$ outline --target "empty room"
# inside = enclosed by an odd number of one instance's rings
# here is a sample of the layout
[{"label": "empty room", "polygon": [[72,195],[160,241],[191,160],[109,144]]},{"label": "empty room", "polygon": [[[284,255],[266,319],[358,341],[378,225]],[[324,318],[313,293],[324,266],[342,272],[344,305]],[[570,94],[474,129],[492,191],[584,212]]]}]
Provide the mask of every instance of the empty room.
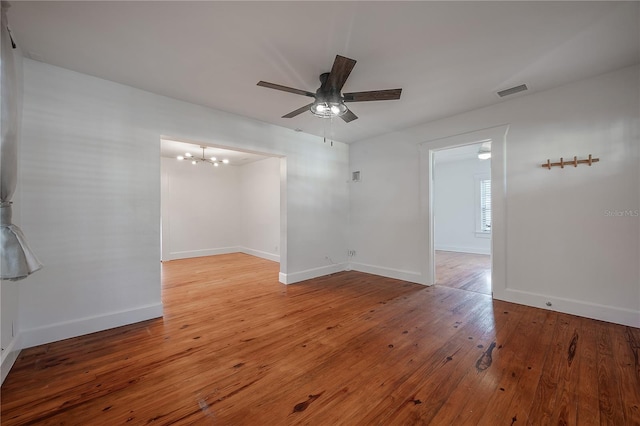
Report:
[{"label": "empty room", "polygon": [[504,2],[338,1],[272,2],[2,1],[2,139],[0,163],[0,335],[1,349],[0,424],[5,425],[49,424],[356,425],[640,425],[640,1]]}]

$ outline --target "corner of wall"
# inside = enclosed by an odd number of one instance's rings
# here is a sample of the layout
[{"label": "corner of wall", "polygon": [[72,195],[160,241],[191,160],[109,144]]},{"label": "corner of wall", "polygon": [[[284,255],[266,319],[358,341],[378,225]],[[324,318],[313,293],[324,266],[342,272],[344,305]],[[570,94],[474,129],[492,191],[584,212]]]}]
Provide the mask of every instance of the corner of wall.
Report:
[{"label": "corner of wall", "polygon": [[245,247],[239,247],[239,252],[253,256],[276,262],[280,262],[280,256],[276,254],[270,253],[263,251],[249,248]]},{"label": "corner of wall", "polygon": [[286,274],[281,272],[279,274],[279,281],[283,284],[292,284],[311,279],[347,270],[348,263],[338,263],[297,272],[290,273]]},{"label": "corner of wall", "polygon": [[427,282],[424,276],[419,272],[403,270],[372,265],[352,262],[347,266],[352,270],[362,272],[385,277],[405,281],[423,285],[427,285]]}]

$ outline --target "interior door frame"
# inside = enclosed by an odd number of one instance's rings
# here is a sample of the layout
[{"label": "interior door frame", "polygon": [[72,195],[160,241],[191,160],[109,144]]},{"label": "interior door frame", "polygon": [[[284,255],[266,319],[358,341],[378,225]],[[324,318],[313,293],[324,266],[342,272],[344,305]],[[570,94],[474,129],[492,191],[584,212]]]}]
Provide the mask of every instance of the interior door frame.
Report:
[{"label": "interior door frame", "polygon": [[[280,199],[279,242],[279,281],[283,283],[283,276],[286,276],[288,268],[287,227],[287,157],[284,155],[267,151],[260,151],[250,150],[229,145],[215,144],[178,137],[165,135],[160,135],[160,148],[163,139],[177,141],[202,146],[212,147],[241,152],[251,153],[273,158],[278,158],[280,163],[279,166],[280,180],[279,185]],[[160,213],[160,261],[172,260],[170,254],[170,243],[163,242],[163,234],[170,234],[171,221],[168,213],[163,211],[163,199],[166,195],[162,189],[163,186],[162,181],[165,177],[161,169],[161,190]]]},{"label": "interior door frame", "polygon": [[509,125],[503,125],[474,131],[432,140],[421,143],[419,147],[420,155],[420,204],[422,276],[426,285],[435,285],[434,210],[433,205],[434,184],[433,180],[434,166],[434,154],[438,151],[473,144],[487,140],[492,140],[491,177],[492,217],[491,254],[491,274],[492,296],[499,299],[504,298],[507,284],[506,269],[507,244],[506,221],[506,193],[507,189],[506,174],[506,142]]}]

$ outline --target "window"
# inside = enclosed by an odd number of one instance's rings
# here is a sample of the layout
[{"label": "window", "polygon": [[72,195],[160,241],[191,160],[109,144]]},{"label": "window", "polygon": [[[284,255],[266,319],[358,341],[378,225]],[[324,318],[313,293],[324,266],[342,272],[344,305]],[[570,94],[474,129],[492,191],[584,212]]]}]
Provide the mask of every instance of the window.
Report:
[{"label": "window", "polygon": [[474,174],[475,188],[475,236],[478,238],[491,238],[492,220],[491,180],[489,173]]},{"label": "window", "polygon": [[478,232],[489,233],[491,232],[491,225],[492,221],[491,214],[491,179],[479,179],[479,223]]}]

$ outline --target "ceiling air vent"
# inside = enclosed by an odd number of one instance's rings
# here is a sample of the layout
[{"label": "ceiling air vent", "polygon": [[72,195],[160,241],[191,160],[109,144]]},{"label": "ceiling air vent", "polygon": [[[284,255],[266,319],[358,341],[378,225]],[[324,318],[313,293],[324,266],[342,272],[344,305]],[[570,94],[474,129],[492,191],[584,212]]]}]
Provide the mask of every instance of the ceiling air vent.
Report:
[{"label": "ceiling air vent", "polygon": [[528,88],[525,83],[521,85],[510,88],[497,92],[497,93],[499,97],[503,97],[514,94],[520,92],[528,90]]}]

